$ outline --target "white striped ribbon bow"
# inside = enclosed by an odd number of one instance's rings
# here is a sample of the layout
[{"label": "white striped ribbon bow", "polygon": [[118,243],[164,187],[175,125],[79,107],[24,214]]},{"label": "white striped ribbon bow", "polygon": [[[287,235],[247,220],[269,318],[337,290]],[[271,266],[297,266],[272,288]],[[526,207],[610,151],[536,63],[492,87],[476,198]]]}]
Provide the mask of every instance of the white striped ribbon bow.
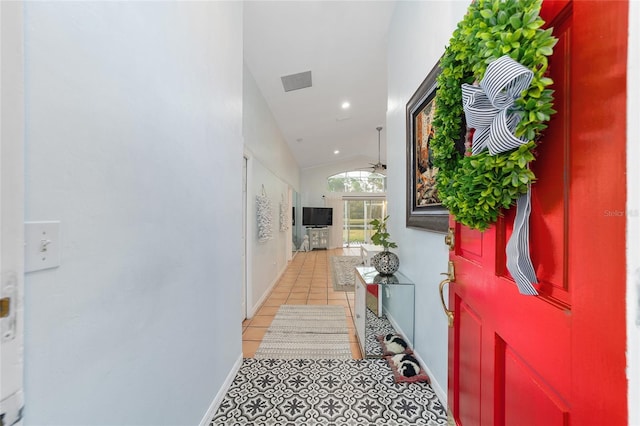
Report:
[{"label": "white striped ribbon bow", "polygon": [[[515,129],[521,118],[520,112],[514,111],[512,107],[522,91],[529,87],[534,73],[506,55],[488,64],[484,77],[478,86],[463,84],[462,89],[463,106],[468,127],[475,129],[472,144],[472,155],[478,154],[486,149],[493,155],[514,149],[527,142],[526,138],[515,137]],[[530,295],[537,295],[538,293],[533,284],[538,282],[530,257],[529,248],[529,217],[531,209],[531,197],[529,191],[517,198],[517,208],[513,231],[506,248],[507,260],[507,268],[514,279],[521,294]]]}]

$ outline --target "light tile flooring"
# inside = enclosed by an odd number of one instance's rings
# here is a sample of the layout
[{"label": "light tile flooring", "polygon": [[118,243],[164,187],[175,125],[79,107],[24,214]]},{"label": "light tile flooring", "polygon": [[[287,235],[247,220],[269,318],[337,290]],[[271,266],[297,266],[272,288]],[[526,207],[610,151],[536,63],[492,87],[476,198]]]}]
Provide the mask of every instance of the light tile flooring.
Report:
[{"label": "light tile flooring", "polygon": [[254,317],[243,322],[243,356],[248,359],[253,357],[281,304],[289,304],[340,305],[344,307],[348,322],[352,354],[354,359],[362,359],[355,332],[353,320],[354,312],[354,292],[333,291],[332,279],[329,260],[331,256],[344,255],[360,256],[360,248],[345,248],[343,249],[319,250],[297,253],[268,297]]}]

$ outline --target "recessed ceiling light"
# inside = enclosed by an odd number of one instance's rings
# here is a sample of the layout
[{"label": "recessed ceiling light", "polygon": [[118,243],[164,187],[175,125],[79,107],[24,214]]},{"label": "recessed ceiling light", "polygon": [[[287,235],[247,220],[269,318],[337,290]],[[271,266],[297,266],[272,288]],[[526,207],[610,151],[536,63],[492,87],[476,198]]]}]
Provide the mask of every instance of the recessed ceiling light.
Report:
[{"label": "recessed ceiling light", "polygon": [[343,102],[341,106],[343,110],[344,109],[348,109],[350,107],[350,103],[346,101],[344,102]]},{"label": "recessed ceiling light", "polygon": [[336,155],[340,153],[340,151],[338,150],[334,150],[334,154],[336,154]]}]

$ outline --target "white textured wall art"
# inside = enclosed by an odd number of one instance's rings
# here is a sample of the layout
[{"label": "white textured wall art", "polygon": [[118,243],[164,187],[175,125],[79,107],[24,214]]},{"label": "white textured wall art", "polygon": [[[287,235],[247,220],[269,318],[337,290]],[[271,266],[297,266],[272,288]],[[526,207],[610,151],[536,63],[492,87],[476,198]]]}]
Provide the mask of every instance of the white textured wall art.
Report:
[{"label": "white textured wall art", "polygon": [[273,226],[272,225],[273,218],[272,207],[270,199],[265,194],[256,196],[257,214],[257,218],[258,238],[259,242],[264,242],[273,238],[272,231]]},{"label": "white textured wall art", "polygon": [[280,231],[283,232],[287,231],[289,228],[289,205],[283,200],[280,204]]}]

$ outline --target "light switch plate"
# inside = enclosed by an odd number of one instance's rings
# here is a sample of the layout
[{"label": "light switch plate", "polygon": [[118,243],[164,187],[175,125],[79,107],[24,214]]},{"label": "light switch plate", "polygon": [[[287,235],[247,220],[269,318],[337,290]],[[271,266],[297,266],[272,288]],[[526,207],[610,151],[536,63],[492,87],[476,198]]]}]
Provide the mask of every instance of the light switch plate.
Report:
[{"label": "light switch plate", "polygon": [[25,222],[25,272],[30,272],[59,267],[60,263],[60,221],[40,221],[38,222]]}]

